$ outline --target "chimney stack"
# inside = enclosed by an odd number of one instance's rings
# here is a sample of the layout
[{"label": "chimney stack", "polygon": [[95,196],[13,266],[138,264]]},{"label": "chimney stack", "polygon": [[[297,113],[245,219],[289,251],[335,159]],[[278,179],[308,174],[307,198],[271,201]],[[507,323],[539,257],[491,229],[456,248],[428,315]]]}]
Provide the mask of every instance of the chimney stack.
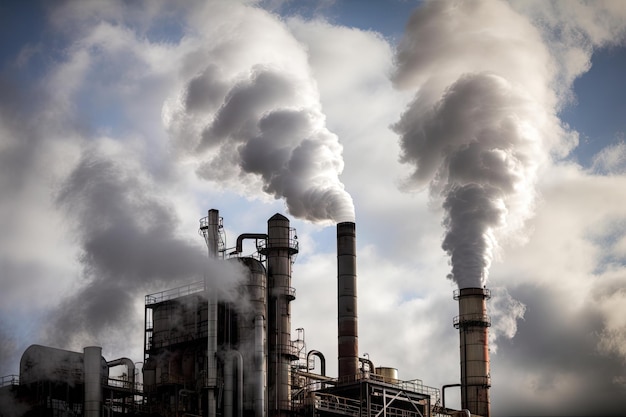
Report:
[{"label": "chimney stack", "polygon": [[486,300],[490,298],[490,290],[482,288],[463,288],[454,292],[454,299],[459,301],[459,316],[454,318],[454,327],[459,329],[460,341],[461,387],[461,407],[470,411],[472,415],[477,415],[485,417],[490,417],[490,406],[489,389],[491,385],[488,339],[488,328],[491,324],[490,319],[486,312]]},{"label": "chimney stack", "polygon": [[358,348],[357,298],[356,271],[356,228],[354,222],[343,222],[337,224],[337,256],[338,278],[338,378],[353,378],[359,373]]}]

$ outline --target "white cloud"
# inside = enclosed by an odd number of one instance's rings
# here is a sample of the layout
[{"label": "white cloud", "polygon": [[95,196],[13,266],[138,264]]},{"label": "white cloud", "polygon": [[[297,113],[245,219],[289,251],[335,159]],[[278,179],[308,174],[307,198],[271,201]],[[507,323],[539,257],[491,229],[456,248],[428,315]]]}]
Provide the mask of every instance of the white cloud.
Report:
[{"label": "white cloud", "polygon": [[[2,316],[19,323],[40,319],[43,309],[62,319],[77,295],[85,298],[93,333],[78,325],[74,340],[101,340],[108,356],[141,355],[142,331],[125,340],[126,325],[115,326],[122,313],[125,322],[141,324],[143,292],[169,288],[193,275],[195,252],[204,257],[203,240],[197,234],[198,220],[210,208],[220,208],[231,247],[239,233],[264,231],[267,219],[276,212],[285,212],[285,203],[261,191],[260,182],[225,168],[213,182],[197,178],[196,138],[222,103],[225,87],[240,85],[257,65],[285,70],[306,90],[303,101],[321,115],[341,146],[344,166],[339,178],[355,201],[357,221],[360,353],[368,352],[376,365],[398,367],[401,379],[421,378],[426,385],[438,387],[458,381],[458,336],[451,319],[458,314],[442,243],[441,208],[424,193],[405,193],[398,188],[411,169],[397,161],[402,151],[398,138],[389,128],[407,107],[414,93],[395,91],[388,77],[392,71],[394,46],[374,32],[349,29],[320,20],[280,19],[264,11],[229,2],[194,3],[180,8],[169,3],[68,2],[52,10],[53,30],[62,30],[65,48],[28,85],[1,78],[0,127],[0,226],[0,265],[3,275]],[[546,158],[537,174],[538,200],[524,229],[516,225],[523,239],[502,239],[488,285],[495,293],[490,306],[498,350],[492,349],[493,405],[499,415],[535,403],[528,413],[571,412],[591,398],[602,398],[606,410],[623,401],[618,394],[626,334],[623,315],[626,242],[623,229],[626,186],[623,169],[624,146],[622,142],[597,154],[593,173],[569,163],[554,165]],[[528,85],[526,93],[555,111],[537,116],[541,127],[555,127],[547,147],[563,156],[576,142],[576,133],[563,128],[555,117],[561,94],[572,86],[545,84],[545,77],[569,80],[589,69],[590,50],[567,42],[557,48],[506,5],[488,2],[477,9],[479,19],[458,17],[475,30],[470,37],[459,37],[453,21],[441,22],[452,43],[425,49],[413,64],[420,66],[419,77],[401,77],[402,85],[434,79],[433,90],[420,90],[423,95],[442,91],[446,76],[490,69],[510,73],[512,88]],[[294,266],[293,328],[305,327],[307,348],[320,350],[326,355],[329,375],[336,373],[336,262],[334,229],[292,219],[302,248]],[[614,42],[609,33],[622,33],[621,10],[611,8],[613,16],[588,17],[589,5],[576,3],[567,16],[580,20],[593,46]],[[37,321],[15,333],[13,327],[2,324],[0,331],[7,334],[0,369],[9,370],[4,352],[14,361],[24,343],[43,342]],[[501,59],[484,59],[494,53],[487,42],[479,42],[480,53],[468,46],[471,40],[480,40],[483,21],[496,25],[486,38],[503,46]],[[103,316],[97,295],[105,287],[120,309],[113,318]],[[169,39],[158,38],[154,25],[171,18],[180,23]],[[27,47],[17,61],[23,69],[47,48]],[[545,16],[548,28],[558,27],[565,2]],[[556,49],[558,61],[568,72],[563,78],[550,56]],[[108,264],[107,259],[121,247],[129,253]],[[437,22],[425,20],[420,30],[436,29]],[[190,141],[169,142],[172,132]],[[205,94],[193,95],[186,87],[192,86]],[[65,206],[55,200],[64,189]],[[480,2],[465,2],[459,7],[470,8]],[[101,224],[124,225],[110,230]],[[94,181],[86,188],[78,179]],[[435,49],[450,46],[449,54]]]}]

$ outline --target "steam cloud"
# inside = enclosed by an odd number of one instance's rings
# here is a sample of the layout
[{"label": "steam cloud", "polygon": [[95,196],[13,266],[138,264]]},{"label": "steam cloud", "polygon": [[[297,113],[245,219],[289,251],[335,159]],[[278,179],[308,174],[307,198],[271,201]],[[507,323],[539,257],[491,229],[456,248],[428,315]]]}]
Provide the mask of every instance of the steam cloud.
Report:
[{"label": "steam cloud", "polygon": [[438,2],[427,2],[411,16],[396,55],[396,70],[392,79],[397,87],[417,89],[416,96],[393,128],[400,136],[402,153],[400,161],[413,165],[414,171],[406,183],[407,189],[417,189],[428,185],[433,196],[440,200],[445,213],[443,222],[446,232],[442,247],[450,256],[452,270],[448,277],[455,281],[460,288],[484,286],[501,237],[521,230],[524,222],[532,213],[535,196],[534,186],[539,170],[552,150],[566,152],[571,143],[564,140],[568,135],[556,116],[557,97],[550,87],[554,77],[554,66],[537,30],[505,3],[477,1],[459,2],[452,1]]},{"label": "steam cloud", "polygon": [[[102,343],[103,335],[118,332],[129,334],[135,332],[140,322],[130,318],[139,318],[134,309],[135,302],[156,288],[169,288],[202,280],[206,273],[211,275],[211,291],[217,291],[219,297],[226,297],[243,277],[240,267],[224,262],[210,262],[207,269],[206,253],[199,240],[191,241],[179,237],[176,232],[178,221],[169,204],[161,200],[152,183],[138,167],[123,161],[122,155],[110,150],[106,152],[100,147],[92,146],[84,150],[81,160],[66,180],[57,198],[57,206],[74,216],[74,232],[80,246],[79,258],[85,283],[78,291],[65,299],[60,307],[49,318],[51,331],[45,336],[52,345],[81,347],[91,343]],[[127,343],[122,338],[119,343]]]},{"label": "steam cloud", "polygon": [[[264,192],[276,198],[283,198],[291,215],[315,222],[329,222],[354,221],[355,214],[352,199],[339,179],[343,167],[342,148],[336,135],[326,128],[315,82],[310,74],[305,51],[281,23],[266,12],[248,7],[243,15],[241,6],[232,4],[207,18],[232,21],[237,27],[228,37],[220,36],[218,20],[215,32],[206,35],[212,45],[210,51],[195,51],[204,58],[188,67],[189,77],[182,85],[179,96],[169,101],[164,108],[164,122],[178,150],[196,160],[198,177],[237,187],[257,181]],[[247,193],[255,187],[248,186]]]}]

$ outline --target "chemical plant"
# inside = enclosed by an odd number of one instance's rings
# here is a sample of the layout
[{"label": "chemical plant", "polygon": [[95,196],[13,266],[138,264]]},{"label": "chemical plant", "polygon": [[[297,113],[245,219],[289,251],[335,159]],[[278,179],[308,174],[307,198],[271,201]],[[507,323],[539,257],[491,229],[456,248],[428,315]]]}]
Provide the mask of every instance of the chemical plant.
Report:
[{"label": "chemical plant", "polygon": [[[421,380],[399,380],[396,368],[378,367],[368,358],[359,357],[357,307],[356,228],[353,222],[337,223],[337,284],[338,376],[326,375],[326,357],[317,350],[306,351],[301,328],[293,335],[291,329],[291,304],[296,298],[292,282],[292,265],[299,248],[288,218],[278,213],[269,219],[266,233],[245,233],[237,238],[235,248],[226,248],[223,221],[217,210],[210,210],[207,217],[200,220],[200,231],[207,243],[209,256],[216,262],[235,263],[247,276],[239,286],[237,301],[224,301],[210,288],[211,275],[204,281],[146,296],[142,384],[135,380],[135,362],[127,358],[105,360],[100,346],[87,346],[80,353],[37,345],[30,346],[22,355],[19,376],[2,377],[0,389],[0,417],[71,417],[156,416],[169,417],[378,417],[490,416],[488,328],[491,324],[485,308],[490,292],[483,288],[465,288],[455,291],[454,298],[459,302],[459,314],[452,323],[460,332],[461,383],[435,388],[424,385]],[[461,388],[461,410],[446,409],[445,392],[448,387]],[[256,252],[250,256],[242,256],[244,240],[254,241]],[[121,377],[110,377],[110,369],[120,366],[126,368]]]}]

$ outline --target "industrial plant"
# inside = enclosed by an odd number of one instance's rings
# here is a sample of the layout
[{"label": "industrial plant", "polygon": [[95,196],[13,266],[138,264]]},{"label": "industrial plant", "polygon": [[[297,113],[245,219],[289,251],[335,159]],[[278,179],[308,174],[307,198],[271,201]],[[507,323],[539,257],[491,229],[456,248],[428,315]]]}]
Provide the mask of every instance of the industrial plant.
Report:
[{"label": "industrial plant", "polygon": [[[0,383],[0,417],[71,417],[157,416],[166,417],[382,417],[490,416],[490,380],[488,334],[490,320],[486,313],[486,301],[491,294],[484,288],[462,288],[454,292],[460,314],[451,321],[460,334],[460,382],[438,388],[426,386],[420,379],[399,380],[397,368],[374,365],[374,360],[358,355],[356,228],[354,221],[336,224],[337,244],[337,344],[338,376],[326,375],[326,357],[322,351],[307,350],[302,329],[291,332],[291,305],[297,298],[292,283],[292,266],[299,249],[295,233],[287,217],[277,213],[267,221],[267,231],[238,235],[235,247],[227,248],[223,223],[218,210],[212,209],[200,222],[200,232],[206,241],[210,262],[225,262],[243,272],[244,279],[237,285],[236,296],[226,300],[215,291],[210,274],[202,281],[148,295],[145,299],[144,357],[141,373],[135,369],[136,362],[128,358],[104,359],[101,346],[86,346],[81,353],[33,344],[22,355],[18,375],[3,377]],[[447,388],[461,389],[461,410],[452,410],[444,402]],[[254,244],[255,252],[251,255],[243,255],[244,240]],[[122,366],[121,376],[110,370]]]}]

